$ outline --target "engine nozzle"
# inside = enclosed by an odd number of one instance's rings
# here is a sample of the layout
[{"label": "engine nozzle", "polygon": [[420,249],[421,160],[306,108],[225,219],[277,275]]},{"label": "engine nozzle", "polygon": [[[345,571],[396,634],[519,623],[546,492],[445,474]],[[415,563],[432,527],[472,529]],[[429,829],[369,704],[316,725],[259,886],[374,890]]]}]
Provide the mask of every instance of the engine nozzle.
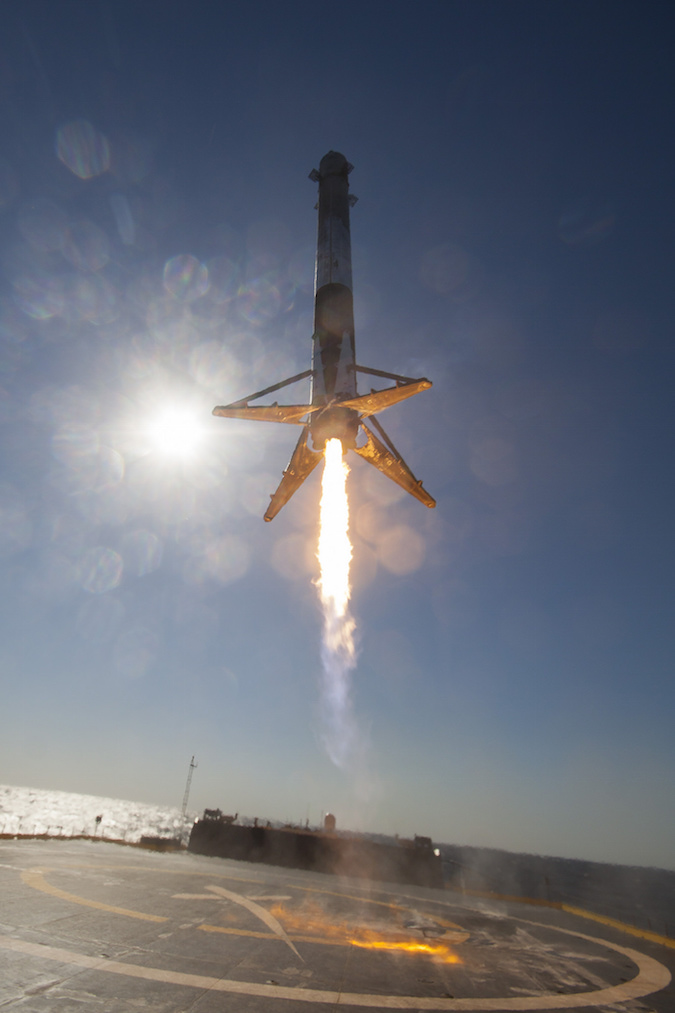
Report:
[{"label": "engine nozzle", "polygon": [[323,452],[328,439],[336,438],[341,440],[343,452],[355,448],[359,427],[359,413],[351,408],[342,407],[338,406],[328,407],[313,414],[310,424],[310,432],[314,449],[319,452]]}]

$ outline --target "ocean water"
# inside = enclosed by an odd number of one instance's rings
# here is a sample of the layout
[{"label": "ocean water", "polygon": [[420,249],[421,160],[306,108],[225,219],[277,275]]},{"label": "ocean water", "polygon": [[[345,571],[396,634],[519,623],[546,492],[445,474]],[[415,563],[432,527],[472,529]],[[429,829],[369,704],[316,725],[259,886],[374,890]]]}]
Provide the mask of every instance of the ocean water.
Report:
[{"label": "ocean water", "polygon": [[69,837],[78,835],[97,836],[136,844],[144,836],[181,837],[186,841],[196,814],[191,812],[183,819],[180,809],[117,799],[57,791],[0,785],[0,835],[41,835]]},{"label": "ocean water", "polygon": [[449,886],[459,889],[484,891],[556,902],[562,902],[619,920],[637,927],[675,938],[675,871],[652,868],[627,866],[578,860],[507,852],[495,849],[477,848],[444,844],[439,846],[443,860],[444,876]]}]

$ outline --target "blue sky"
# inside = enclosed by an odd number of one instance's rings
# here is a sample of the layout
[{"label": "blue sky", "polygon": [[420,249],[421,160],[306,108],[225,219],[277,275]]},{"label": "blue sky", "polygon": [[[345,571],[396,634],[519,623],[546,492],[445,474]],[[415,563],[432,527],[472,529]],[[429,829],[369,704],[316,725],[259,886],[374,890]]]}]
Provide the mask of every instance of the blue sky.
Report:
[{"label": "blue sky", "polygon": [[[254,815],[314,821],[331,809],[342,826],[556,855],[674,867],[673,513],[672,285],[674,189],[672,27],[667,6],[657,3],[346,3],[336,12],[307,4],[25,2],[4,4],[0,20],[0,624],[0,779],[4,782],[179,805],[191,754],[197,755],[192,804]],[[332,147],[354,163],[352,228],[357,355],[360,364],[433,380],[433,390],[391,410],[382,421],[439,506],[429,512],[355,458],[349,481],[359,653],[353,695],[366,757],[357,771],[336,770],[322,748],[318,721],[321,617],[314,585],[319,483],[315,474],[271,525],[260,519],[296,439],[286,428],[211,419],[211,409],[309,366],[316,192],[307,174]],[[204,422],[202,441],[180,457],[159,447],[148,430],[166,408],[189,410]]]}]

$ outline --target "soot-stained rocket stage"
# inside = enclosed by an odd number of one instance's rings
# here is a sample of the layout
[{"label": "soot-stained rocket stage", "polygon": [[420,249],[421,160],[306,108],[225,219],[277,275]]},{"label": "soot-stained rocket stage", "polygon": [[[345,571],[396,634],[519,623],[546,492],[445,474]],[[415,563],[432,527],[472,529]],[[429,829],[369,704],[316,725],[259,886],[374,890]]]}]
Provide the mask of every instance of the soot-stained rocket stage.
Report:
[{"label": "soot-stained rocket stage", "polygon": [[[309,177],[319,184],[314,327],[311,368],[228,405],[215,407],[212,414],[223,417],[301,425],[302,430],[290,461],[264,515],[266,521],[271,521],[318,464],[328,439],[339,438],[344,452],[351,449],[428,507],[435,507],[435,501],[412,472],[385,432],[375,414],[433,385],[427,378],[415,379],[356,365],[351,263],[350,208],[357,200],[349,191],[349,174],[353,167],[341,153],[330,151],[321,160],[319,170],[313,169]],[[310,403],[284,405],[251,405],[254,401],[308,377],[310,381]],[[356,392],[358,373],[395,381],[394,386],[360,395]]]}]

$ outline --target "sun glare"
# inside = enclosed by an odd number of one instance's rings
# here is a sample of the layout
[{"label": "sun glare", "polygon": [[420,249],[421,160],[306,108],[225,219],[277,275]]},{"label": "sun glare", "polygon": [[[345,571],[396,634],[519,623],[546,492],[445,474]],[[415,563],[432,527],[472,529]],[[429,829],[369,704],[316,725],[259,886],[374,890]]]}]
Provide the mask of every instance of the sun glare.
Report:
[{"label": "sun glare", "polygon": [[187,409],[176,408],[166,410],[156,417],[148,427],[147,432],[154,449],[168,456],[179,457],[187,457],[193,455],[198,449],[204,437],[203,427],[195,414]]}]

